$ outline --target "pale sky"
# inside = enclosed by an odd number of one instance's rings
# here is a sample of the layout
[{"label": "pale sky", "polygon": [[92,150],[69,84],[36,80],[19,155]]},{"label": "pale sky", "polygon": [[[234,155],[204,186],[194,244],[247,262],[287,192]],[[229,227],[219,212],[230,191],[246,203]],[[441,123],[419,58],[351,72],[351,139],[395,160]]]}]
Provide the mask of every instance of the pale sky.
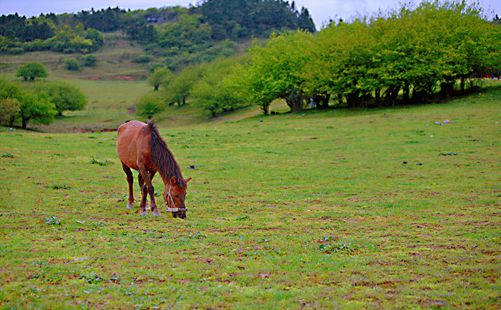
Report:
[{"label": "pale sky", "polygon": [[[85,10],[105,8],[118,6],[125,9],[143,9],[153,7],[159,7],[180,5],[186,7],[190,4],[196,4],[199,0],[87,0],[48,0],[44,1],[34,0],[0,0],[0,15],[4,14],[17,13],[20,15],[33,16],[37,16],[41,13],[62,13],[66,12],[70,13]],[[399,3],[410,1],[392,0],[378,0],[374,1],[368,0],[295,0],[297,7],[304,7],[308,8],[318,30],[330,19],[336,20],[342,18],[347,21],[358,15],[370,15],[376,12],[380,9],[384,11],[390,9],[399,7]],[[501,0],[480,0],[479,2],[484,9],[487,16],[491,18],[496,14],[501,15]],[[421,2],[419,0],[413,2]]]}]

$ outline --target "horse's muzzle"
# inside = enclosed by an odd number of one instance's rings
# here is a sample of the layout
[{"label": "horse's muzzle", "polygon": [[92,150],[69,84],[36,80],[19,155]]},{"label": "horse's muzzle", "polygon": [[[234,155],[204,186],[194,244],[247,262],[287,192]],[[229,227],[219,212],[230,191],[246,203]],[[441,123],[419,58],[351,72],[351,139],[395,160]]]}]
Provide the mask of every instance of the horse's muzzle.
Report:
[{"label": "horse's muzzle", "polygon": [[174,218],[178,218],[185,219],[186,217],[186,211],[179,211],[175,212],[172,212],[172,214]]}]

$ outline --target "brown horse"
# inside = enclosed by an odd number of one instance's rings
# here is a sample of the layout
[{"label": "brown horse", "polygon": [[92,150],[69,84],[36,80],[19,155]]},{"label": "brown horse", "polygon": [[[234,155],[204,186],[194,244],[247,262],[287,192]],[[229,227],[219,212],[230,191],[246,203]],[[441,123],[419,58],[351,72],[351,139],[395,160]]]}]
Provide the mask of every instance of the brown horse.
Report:
[{"label": "brown horse", "polygon": [[118,156],[122,163],[123,170],[127,176],[129,191],[129,195],[127,208],[132,210],[134,201],[133,190],[133,175],[131,169],[139,170],[138,180],[142,195],[140,206],[140,211],[141,215],[146,215],[147,195],[150,195],[152,213],[156,216],[160,215],[155,202],[155,192],[152,183],[152,179],[158,171],[165,185],[164,199],[167,205],[167,211],[172,213],[174,217],[185,218],[186,214],[185,200],[187,184],[192,178],[184,179],[182,175],[180,168],[173,155],[160,135],[157,128],[151,121],[146,124],[139,121],[129,121],[118,127],[117,150]]}]

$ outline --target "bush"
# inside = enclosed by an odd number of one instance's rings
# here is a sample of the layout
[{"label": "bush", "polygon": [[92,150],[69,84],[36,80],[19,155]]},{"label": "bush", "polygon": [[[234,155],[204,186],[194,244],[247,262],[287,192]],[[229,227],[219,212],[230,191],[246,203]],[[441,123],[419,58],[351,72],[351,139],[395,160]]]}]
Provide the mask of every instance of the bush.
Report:
[{"label": "bush", "polygon": [[58,115],[62,115],[63,111],[69,111],[82,110],[85,106],[87,102],[87,99],[80,89],[72,85],[62,82],[58,82],[45,85],[41,86],[37,88],[37,92],[49,96],[57,111]]},{"label": "bush", "polygon": [[89,67],[93,67],[96,65],[97,61],[97,57],[95,55],[89,54],[91,55],[86,55],[81,57],[80,60],[82,66]]},{"label": "bush", "polygon": [[137,106],[137,115],[148,118],[152,118],[155,115],[165,110],[166,106],[161,100],[159,97],[152,94],[148,94],[148,95],[142,97],[139,102]]},{"label": "bush", "polygon": [[147,55],[137,55],[132,58],[132,62],[140,64],[147,63],[149,63],[151,60],[151,56]]},{"label": "bush", "polygon": [[9,54],[14,55],[19,55],[24,53],[26,51],[23,48],[19,47],[12,47],[14,48],[10,48],[5,51]]},{"label": "bush", "polygon": [[8,98],[19,98],[21,94],[21,91],[19,87],[15,84],[3,78],[0,78],[0,100]]},{"label": "bush", "polygon": [[64,66],[67,70],[72,71],[80,71],[81,67],[79,62],[75,59],[66,59],[64,62]]},{"label": "bush", "polygon": [[45,68],[41,63],[26,63],[17,70],[16,76],[18,77],[22,77],[25,81],[30,80],[35,80],[35,78],[40,77],[38,78],[43,78],[48,76],[47,70]]},{"label": "bush", "polygon": [[20,111],[21,104],[20,103],[17,99],[13,98],[6,98],[0,100],[0,124],[8,125],[12,127],[16,116]]}]

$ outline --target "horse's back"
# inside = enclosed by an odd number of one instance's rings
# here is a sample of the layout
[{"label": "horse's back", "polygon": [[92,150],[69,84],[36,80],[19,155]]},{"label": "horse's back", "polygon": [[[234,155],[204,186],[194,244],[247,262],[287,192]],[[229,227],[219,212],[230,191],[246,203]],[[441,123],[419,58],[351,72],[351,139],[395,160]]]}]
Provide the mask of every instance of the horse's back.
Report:
[{"label": "horse's back", "polygon": [[117,152],[118,156],[122,162],[129,167],[137,170],[138,152],[141,148],[144,143],[144,137],[143,130],[147,124],[139,121],[130,121],[123,124],[118,128],[117,147]]}]

